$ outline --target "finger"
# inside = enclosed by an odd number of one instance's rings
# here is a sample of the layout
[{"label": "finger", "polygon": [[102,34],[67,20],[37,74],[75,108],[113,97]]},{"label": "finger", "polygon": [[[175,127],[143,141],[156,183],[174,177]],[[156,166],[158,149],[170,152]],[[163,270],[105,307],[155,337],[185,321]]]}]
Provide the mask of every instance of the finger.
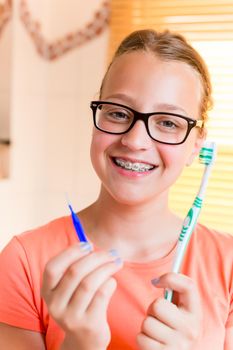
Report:
[{"label": "finger", "polygon": [[147,350],[164,350],[164,344],[161,343],[153,339],[142,333],[141,333],[137,335],[137,339],[136,339],[140,349]]},{"label": "finger", "polygon": [[145,320],[143,321],[141,329],[142,333],[155,340],[161,343],[168,345],[173,343],[173,341],[176,337],[177,332],[173,329],[169,327],[165,324],[161,322],[157,319],[156,318],[151,316],[147,316]]},{"label": "finger", "polygon": [[69,303],[71,308],[75,308],[79,314],[81,313],[88,312],[89,306],[95,298],[97,299],[103,296],[101,286],[114,274],[122,267],[122,263],[117,260],[116,262],[111,262],[99,267],[93,271],[92,271],[84,278],[82,280],[79,285],[76,289]]},{"label": "finger", "polygon": [[164,299],[160,298],[159,298],[151,304],[148,309],[147,314],[150,316],[152,316],[168,327],[172,330],[177,330],[179,324],[179,328],[181,328],[185,326],[186,320],[186,316],[185,319],[183,313],[179,310],[177,306]]},{"label": "finger", "polygon": [[87,314],[92,315],[93,318],[98,320],[98,319],[101,314],[105,317],[106,317],[107,309],[111,298],[115,290],[116,290],[117,284],[116,280],[112,277],[110,277],[102,284],[96,292],[87,310]]},{"label": "finger", "polygon": [[[116,259],[116,256],[110,253],[101,251],[99,252],[94,252],[87,255],[77,261],[67,268],[63,276],[57,285],[50,293],[49,298],[48,296],[50,307],[50,313],[53,309],[57,313],[61,313],[67,306],[70,302],[73,295],[77,289],[84,289],[85,293],[88,289],[92,289],[91,284],[88,279],[86,281],[85,278],[92,272],[94,272],[103,265],[110,263]],[[88,296],[84,294],[84,298],[80,304],[86,306],[85,300]],[[111,264],[114,266],[117,264]]]},{"label": "finger", "polygon": [[59,254],[53,258],[46,264],[43,276],[42,287],[42,295],[46,295],[48,291],[49,291],[55,288],[65,272],[69,266],[89,253],[93,249],[89,243],[86,244],[80,243],[73,245]]},{"label": "finger", "polygon": [[177,306],[187,311],[192,313],[196,313],[201,307],[199,295],[197,287],[192,279],[187,276],[180,274],[172,273],[168,273],[163,275],[156,284],[156,287],[161,288],[168,288],[173,290],[178,293],[178,302]]}]

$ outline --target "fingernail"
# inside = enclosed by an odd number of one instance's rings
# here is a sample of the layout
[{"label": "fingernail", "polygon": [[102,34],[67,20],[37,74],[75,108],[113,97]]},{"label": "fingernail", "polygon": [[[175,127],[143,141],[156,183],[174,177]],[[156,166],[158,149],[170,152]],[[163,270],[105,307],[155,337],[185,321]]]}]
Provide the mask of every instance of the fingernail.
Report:
[{"label": "fingernail", "polygon": [[88,242],[80,242],[79,245],[81,251],[84,252],[88,252],[92,251],[92,247],[90,243]]},{"label": "fingernail", "polygon": [[119,255],[118,251],[115,249],[111,249],[108,251],[111,257],[114,257],[114,261],[116,265],[122,265],[122,260]]},{"label": "fingernail", "polygon": [[118,266],[122,265],[123,262],[121,258],[119,257],[117,257],[114,261],[117,266],[118,264]]},{"label": "fingernail", "polygon": [[151,280],[151,283],[155,286],[159,283],[160,279],[161,278],[155,278]]},{"label": "fingernail", "polygon": [[111,249],[107,252],[109,252],[110,256],[117,257],[119,257],[119,254],[117,250],[115,249]]}]

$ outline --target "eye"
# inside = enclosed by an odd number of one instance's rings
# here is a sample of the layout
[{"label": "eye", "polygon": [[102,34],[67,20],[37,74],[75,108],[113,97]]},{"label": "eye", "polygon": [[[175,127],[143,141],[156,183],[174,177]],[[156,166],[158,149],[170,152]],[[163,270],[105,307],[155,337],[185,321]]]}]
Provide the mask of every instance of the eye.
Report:
[{"label": "eye", "polygon": [[119,106],[102,105],[101,112],[102,117],[109,121],[121,123],[126,123],[130,122],[133,118],[133,114],[129,111],[125,109],[118,107]]},{"label": "eye", "polygon": [[179,130],[180,131],[187,128],[187,124],[186,120],[180,117],[172,115],[166,115],[160,114],[158,115],[154,115],[153,118],[153,122],[154,126],[162,131],[169,131],[174,132]]},{"label": "eye", "polygon": [[174,129],[178,127],[178,125],[172,121],[170,120],[163,120],[159,122],[158,123],[158,124],[168,129]]},{"label": "eye", "polygon": [[115,111],[113,112],[108,112],[109,117],[113,118],[120,121],[126,121],[130,118],[129,117],[124,111]]}]

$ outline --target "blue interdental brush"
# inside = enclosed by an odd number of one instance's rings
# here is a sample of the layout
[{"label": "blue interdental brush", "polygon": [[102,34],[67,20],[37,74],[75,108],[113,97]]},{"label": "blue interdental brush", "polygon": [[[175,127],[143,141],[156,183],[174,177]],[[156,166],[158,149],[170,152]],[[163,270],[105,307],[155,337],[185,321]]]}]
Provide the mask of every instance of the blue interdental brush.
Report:
[{"label": "blue interdental brush", "polygon": [[68,200],[68,206],[70,210],[73,223],[75,230],[80,242],[88,242],[87,238],[84,232],[84,230],[79,219],[77,215],[73,210],[72,206],[71,205]]}]

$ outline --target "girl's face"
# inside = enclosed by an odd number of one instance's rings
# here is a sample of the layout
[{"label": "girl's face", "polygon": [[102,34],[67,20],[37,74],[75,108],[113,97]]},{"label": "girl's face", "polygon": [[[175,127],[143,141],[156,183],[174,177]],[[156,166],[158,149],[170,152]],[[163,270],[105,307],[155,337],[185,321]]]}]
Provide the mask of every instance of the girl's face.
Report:
[{"label": "girl's face", "polygon": [[[181,145],[168,145],[159,143],[151,139],[147,133],[144,123],[140,119],[128,133],[121,135],[113,135],[102,132],[94,128],[91,147],[91,157],[94,168],[102,183],[102,191],[109,194],[118,202],[131,205],[143,203],[156,199],[167,198],[168,191],[171,185],[177,180],[185,165],[189,165],[201,147],[202,139],[197,128],[192,129],[187,140]],[[192,68],[183,62],[171,61],[163,61],[150,53],[138,51],[133,53],[124,54],[116,59],[112,65],[106,77],[102,92],[101,101],[117,102],[144,113],[157,112],[174,112],[195,119],[200,119],[200,103],[202,95],[202,88],[199,76]],[[152,170],[140,172],[124,169],[115,163],[118,159],[135,163],[145,163],[153,166]]]}]

